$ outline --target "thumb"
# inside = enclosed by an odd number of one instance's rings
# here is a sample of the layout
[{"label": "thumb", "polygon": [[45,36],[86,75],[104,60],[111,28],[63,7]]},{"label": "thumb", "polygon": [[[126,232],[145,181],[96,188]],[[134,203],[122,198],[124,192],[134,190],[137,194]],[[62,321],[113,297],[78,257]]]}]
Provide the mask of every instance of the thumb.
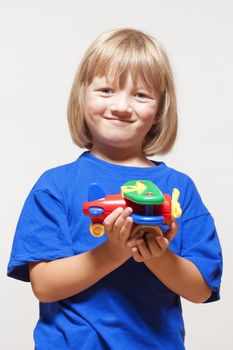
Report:
[{"label": "thumb", "polygon": [[178,231],[178,225],[176,221],[174,221],[176,220],[172,221],[170,226],[168,230],[164,232],[163,236],[167,238],[169,242],[171,242],[177,233]]}]

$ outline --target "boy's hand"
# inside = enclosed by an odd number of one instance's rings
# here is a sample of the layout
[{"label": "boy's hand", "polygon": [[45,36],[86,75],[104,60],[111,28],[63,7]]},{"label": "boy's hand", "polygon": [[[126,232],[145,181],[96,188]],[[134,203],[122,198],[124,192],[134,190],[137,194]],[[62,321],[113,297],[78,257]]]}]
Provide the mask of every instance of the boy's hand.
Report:
[{"label": "boy's hand", "polygon": [[132,254],[130,250],[126,244],[130,237],[131,231],[133,224],[133,220],[130,216],[133,212],[132,208],[128,207],[126,209],[120,208],[116,209],[105,218],[104,222],[104,226],[106,234],[108,238],[108,242],[109,246],[112,250],[112,253],[116,256],[126,259],[131,258]]},{"label": "boy's hand", "polygon": [[168,230],[161,235],[157,235],[153,233],[149,233],[143,238],[134,238],[128,241],[127,244],[128,247],[131,251],[133,257],[136,262],[142,262],[148,260],[152,258],[160,257],[167,249],[170,242],[174,238],[178,231],[178,227],[177,222],[173,221],[170,226]]}]

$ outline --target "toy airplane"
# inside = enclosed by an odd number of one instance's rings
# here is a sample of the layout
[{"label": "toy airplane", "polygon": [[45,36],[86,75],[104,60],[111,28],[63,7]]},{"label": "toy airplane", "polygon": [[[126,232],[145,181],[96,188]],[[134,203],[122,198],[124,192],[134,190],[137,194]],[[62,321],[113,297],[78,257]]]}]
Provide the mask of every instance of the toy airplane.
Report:
[{"label": "toy airplane", "polygon": [[119,207],[125,208],[130,206],[133,210],[131,216],[136,225],[131,233],[135,234],[142,230],[145,232],[154,232],[158,234],[162,233],[158,225],[169,225],[173,219],[182,216],[182,211],[178,200],[180,192],[174,187],[172,195],[172,200],[169,194],[163,194],[157,186],[152,182],[148,180],[133,180],[125,183],[121,188],[121,193],[119,194],[106,195],[103,190],[98,184],[94,183],[89,186],[88,199],[83,205],[83,212],[90,217],[92,222],[90,226],[90,231],[93,236],[98,237],[102,236],[104,233],[104,227],[103,223],[105,218],[114,210]]}]

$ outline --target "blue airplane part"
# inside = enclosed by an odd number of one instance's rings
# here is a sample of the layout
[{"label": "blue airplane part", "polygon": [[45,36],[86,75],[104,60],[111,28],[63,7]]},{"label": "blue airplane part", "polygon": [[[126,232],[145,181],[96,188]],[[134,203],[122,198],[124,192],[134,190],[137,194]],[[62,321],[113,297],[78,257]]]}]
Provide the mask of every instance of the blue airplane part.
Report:
[{"label": "blue airplane part", "polygon": [[151,205],[146,205],[145,207],[146,211],[146,215],[148,216],[151,215],[152,217],[153,213],[153,207],[155,206]]},{"label": "blue airplane part", "polygon": [[104,211],[104,209],[99,207],[91,207],[88,209],[88,213],[89,212],[91,216],[97,216],[101,215]]},{"label": "blue airplane part", "polygon": [[131,216],[136,224],[145,225],[153,226],[154,225],[161,225],[163,223],[164,219],[162,216],[146,216],[135,214],[133,213]]},{"label": "blue airplane part", "polygon": [[104,191],[98,184],[94,183],[93,183],[89,186],[88,195],[88,200],[89,202],[92,201],[99,199],[105,198],[106,197],[106,193]]}]

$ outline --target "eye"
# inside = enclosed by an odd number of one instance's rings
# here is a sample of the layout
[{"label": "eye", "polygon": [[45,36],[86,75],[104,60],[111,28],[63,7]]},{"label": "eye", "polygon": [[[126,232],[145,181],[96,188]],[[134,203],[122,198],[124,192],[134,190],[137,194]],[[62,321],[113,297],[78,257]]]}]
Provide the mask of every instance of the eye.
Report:
[{"label": "eye", "polygon": [[135,94],[140,98],[138,99],[142,99],[151,98],[149,96],[142,92],[139,92]]},{"label": "eye", "polygon": [[109,94],[113,93],[113,89],[109,88],[105,87],[107,88],[103,88],[99,89],[99,91],[104,93],[105,94],[109,95]]},{"label": "eye", "polygon": [[143,93],[139,92],[135,94],[137,95],[137,96],[141,98],[145,98],[147,96]]}]

